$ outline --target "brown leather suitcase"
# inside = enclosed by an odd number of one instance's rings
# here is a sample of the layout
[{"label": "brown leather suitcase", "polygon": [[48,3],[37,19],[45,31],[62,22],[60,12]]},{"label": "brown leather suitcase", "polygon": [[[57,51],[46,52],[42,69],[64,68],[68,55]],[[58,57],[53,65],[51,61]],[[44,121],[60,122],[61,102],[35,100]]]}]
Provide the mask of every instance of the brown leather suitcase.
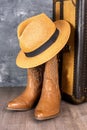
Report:
[{"label": "brown leather suitcase", "polygon": [[75,104],[79,104],[83,102],[87,101],[87,0],[54,0],[53,2],[54,20],[57,19],[64,19],[68,21],[71,25],[71,35],[69,40],[67,44],[63,50],[61,52],[59,56],[60,61],[59,63],[60,79],[60,83],[62,94],[63,99],[70,102]]}]

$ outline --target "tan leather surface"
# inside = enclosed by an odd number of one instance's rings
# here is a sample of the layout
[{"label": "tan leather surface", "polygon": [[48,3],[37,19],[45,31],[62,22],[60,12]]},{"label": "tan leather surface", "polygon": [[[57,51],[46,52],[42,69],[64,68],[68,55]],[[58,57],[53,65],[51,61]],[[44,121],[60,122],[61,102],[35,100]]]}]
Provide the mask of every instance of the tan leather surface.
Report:
[{"label": "tan leather surface", "polygon": [[59,20],[60,18],[60,2],[56,2],[56,5],[55,10],[56,8],[55,12],[55,16],[56,18],[54,19]]},{"label": "tan leather surface", "polygon": [[[67,20],[71,25],[71,35],[67,44],[70,46],[70,50],[69,52],[65,52],[63,55],[63,61],[62,76],[62,90],[63,92],[68,94],[71,95],[72,95],[73,91],[73,85],[74,69],[74,43],[75,27],[75,9],[76,11],[74,3],[75,4],[76,4],[76,0],[64,0],[63,7],[63,14],[64,20]],[[58,13],[58,11],[60,8],[60,2],[56,2],[56,15],[60,15]],[[58,19],[58,16],[56,16],[56,19]]]},{"label": "tan leather surface", "polygon": [[41,67],[37,67],[37,68],[28,69],[28,72],[27,79],[28,77],[27,81],[28,79],[27,86],[22,94],[13,100],[8,103],[8,107],[7,109],[19,110],[23,110],[30,109],[34,106],[35,103],[39,98],[41,91],[42,86],[41,88],[42,80],[42,69]]},{"label": "tan leather surface", "polygon": [[74,42],[75,28],[75,6],[73,5],[71,0],[69,1],[70,0],[64,2],[64,19],[68,21],[71,25],[71,35],[69,40],[67,44],[70,45],[70,52],[66,52],[63,56],[63,63],[62,78],[62,88],[63,92],[68,93],[66,94],[72,95],[73,91],[73,85],[74,71]]},{"label": "tan leather surface", "polygon": [[55,57],[51,59],[51,60],[46,63],[45,67],[44,78],[42,90],[41,96],[38,104],[37,105],[36,109],[35,110],[35,117],[40,120],[47,119],[57,115],[59,113],[60,107],[60,99],[61,99],[59,87],[58,76],[58,67],[57,58],[55,55]]}]

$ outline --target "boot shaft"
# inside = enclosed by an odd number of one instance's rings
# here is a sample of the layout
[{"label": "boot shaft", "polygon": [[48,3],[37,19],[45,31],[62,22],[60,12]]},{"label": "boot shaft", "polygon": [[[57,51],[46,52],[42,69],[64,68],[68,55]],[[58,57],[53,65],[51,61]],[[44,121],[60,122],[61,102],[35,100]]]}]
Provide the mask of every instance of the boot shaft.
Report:
[{"label": "boot shaft", "polygon": [[54,83],[59,84],[59,80],[58,71],[58,60],[56,55],[55,57],[54,57],[46,63],[45,68],[44,79],[46,80],[47,79],[51,79]]},{"label": "boot shaft", "polygon": [[36,87],[42,84],[43,78],[44,65],[43,65],[36,67],[27,69],[27,86],[32,86],[30,85],[35,84],[35,88]]}]

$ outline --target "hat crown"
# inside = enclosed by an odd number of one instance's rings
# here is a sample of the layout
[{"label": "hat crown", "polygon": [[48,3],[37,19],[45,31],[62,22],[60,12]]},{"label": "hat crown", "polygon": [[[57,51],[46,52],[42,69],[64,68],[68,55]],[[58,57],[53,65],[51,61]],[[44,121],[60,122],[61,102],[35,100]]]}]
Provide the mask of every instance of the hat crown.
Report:
[{"label": "hat crown", "polygon": [[[50,18],[49,18],[43,13],[41,14],[36,16],[32,16],[34,17],[28,19],[21,23],[18,27],[18,36],[21,49],[25,52],[29,52],[33,51],[38,48],[42,45],[48,40],[49,40],[49,39],[55,31],[56,27],[54,23],[52,22]],[[20,31],[21,30],[23,31]]]}]

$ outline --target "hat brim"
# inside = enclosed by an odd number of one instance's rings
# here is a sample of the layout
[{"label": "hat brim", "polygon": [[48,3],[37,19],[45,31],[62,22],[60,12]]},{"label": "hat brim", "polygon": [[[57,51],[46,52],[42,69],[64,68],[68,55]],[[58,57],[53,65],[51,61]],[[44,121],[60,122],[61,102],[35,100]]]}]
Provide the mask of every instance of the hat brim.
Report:
[{"label": "hat brim", "polygon": [[16,59],[16,62],[17,66],[18,66],[22,68],[30,68],[38,66],[46,62],[52,58],[57,54],[58,54],[63,47],[64,47],[68,40],[70,35],[70,27],[69,23],[64,20],[59,20],[55,22],[54,22],[56,26],[59,31],[59,33],[58,37],[54,43],[47,49],[43,52],[36,56],[32,57],[27,57],[22,50],[20,51]]}]

